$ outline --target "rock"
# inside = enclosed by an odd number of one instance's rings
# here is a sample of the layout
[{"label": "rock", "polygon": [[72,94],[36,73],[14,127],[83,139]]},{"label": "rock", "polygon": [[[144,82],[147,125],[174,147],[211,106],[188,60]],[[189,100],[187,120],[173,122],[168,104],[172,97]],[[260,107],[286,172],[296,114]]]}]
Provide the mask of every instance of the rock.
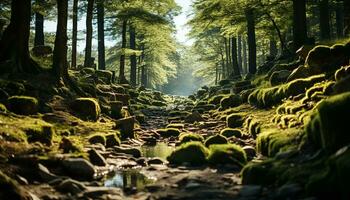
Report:
[{"label": "rock", "polygon": [[272,86],[278,85],[282,83],[285,83],[290,75],[291,73],[290,71],[286,70],[283,70],[279,71],[273,72],[271,76],[270,77],[269,81]]},{"label": "rock", "polygon": [[121,153],[130,155],[134,157],[134,158],[138,158],[141,157],[141,151],[137,148],[129,147],[131,148],[125,147],[114,147],[114,151],[117,153]]},{"label": "rock", "polygon": [[54,127],[50,124],[43,124],[41,125],[36,126],[38,127],[33,127],[29,128],[26,130],[27,140],[30,143],[39,142],[46,145],[51,146],[52,142],[53,135],[55,134],[55,130]]},{"label": "rock", "polygon": [[202,143],[198,142],[190,142],[183,144],[175,149],[172,153],[167,159],[171,164],[183,164],[185,163],[196,166],[205,164],[206,162],[206,158],[209,153],[209,151]]},{"label": "rock", "polygon": [[0,112],[4,112],[3,113],[7,112],[7,110],[6,106],[0,103]]},{"label": "rock", "polygon": [[73,195],[75,195],[82,192],[87,189],[86,188],[85,185],[77,181],[71,179],[68,179],[64,180],[58,185],[54,188],[63,193],[69,193]]},{"label": "rock", "polygon": [[127,106],[131,103],[129,102],[130,100],[130,96],[125,94],[115,93],[116,101],[122,102],[123,104],[123,106]]},{"label": "rock", "polygon": [[96,70],[95,73],[95,75],[105,83],[109,84],[112,83],[112,79],[113,73],[111,71],[105,70]]},{"label": "rock", "polygon": [[93,98],[78,98],[72,103],[71,107],[78,115],[81,118],[85,120],[88,120],[97,121],[101,113],[101,110],[99,104],[97,100]]},{"label": "rock", "polygon": [[314,47],[314,45],[304,45],[296,51],[296,53],[299,57],[300,58],[304,61],[305,61],[309,53]]},{"label": "rock", "polygon": [[111,112],[111,117],[115,119],[119,119],[123,117],[121,112],[123,107],[123,102],[119,101],[112,101],[110,102]]},{"label": "rock", "polygon": [[228,95],[230,96],[224,98],[220,101],[220,105],[221,109],[225,109],[223,110],[230,108],[238,106],[241,104],[241,100],[239,95],[233,94],[232,95]]},{"label": "rock", "polygon": [[233,94],[238,94],[242,91],[244,90],[251,89],[253,87],[251,83],[252,82],[248,80],[244,80],[242,81],[238,81],[234,83],[231,89],[230,93]]},{"label": "rock", "polygon": [[8,110],[17,114],[24,115],[32,115],[37,113],[38,111],[38,101],[37,99],[33,97],[23,96],[13,96],[8,98],[8,107],[7,105]]},{"label": "rock", "polygon": [[239,193],[239,196],[247,198],[250,197],[257,197],[261,195],[262,191],[262,187],[258,185],[243,185],[243,187],[242,185]]},{"label": "rock", "polygon": [[120,146],[121,142],[117,135],[113,133],[111,133],[106,135],[105,134],[106,141],[106,145],[104,145],[108,148],[116,146]]},{"label": "rock", "polygon": [[1,189],[0,196],[2,199],[21,200],[31,199],[31,197],[29,197],[29,193],[25,191],[25,189],[19,186],[19,184],[14,180],[9,177],[2,172],[0,170],[0,181]]},{"label": "rock", "polygon": [[129,138],[133,138],[135,137],[134,132],[134,125],[135,121],[134,117],[127,117],[122,119],[116,120],[115,124],[117,129],[120,129],[121,137],[123,139]]},{"label": "rock", "polygon": [[246,120],[246,115],[241,113],[234,113],[232,114],[227,116],[226,121],[227,127],[232,128],[238,128],[242,126],[244,122],[245,118]]},{"label": "rock", "polygon": [[147,163],[149,165],[161,165],[165,163],[165,161],[164,161],[160,158],[152,158],[148,160]]},{"label": "rock", "polygon": [[221,129],[220,135],[222,135],[228,138],[232,137],[241,138],[243,134],[242,133],[239,129],[226,128],[222,130]]},{"label": "rock", "polygon": [[49,55],[53,53],[51,46],[43,45],[38,45],[40,46],[36,46],[32,48],[33,55],[37,57],[44,57]]},{"label": "rock", "polygon": [[76,152],[80,152],[80,148],[75,145],[71,140],[66,137],[63,137],[61,140],[61,141],[59,145],[59,149],[62,149],[63,151],[63,153],[69,153]]},{"label": "rock", "polygon": [[293,183],[289,183],[280,187],[277,191],[277,195],[276,195],[278,199],[289,199],[287,198],[293,199],[297,199],[299,195],[300,195],[303,190],[303,189],[299,184]]},{"label": "rock", "polygon": [[95,165],[100,166],[106,166],[107,164],[105,158],[99,153],[94,149],[92,149],[88,151],[90,162]]},{"label": "rock", "polygon": [[90,144],[101,144],[105,146],[106,146],[106,137],[101,133],[96,133],[98,134],[94,134],[89,137],[88,140]]},{"label": "rock", "polygon": [[95,69],[90,67],[82,67],[84,68],[80,69],[80,73],[84,74],[93,75],[95,73]]},{"label": "rock", "polygon": [[0,88],[0,100],[7,100],[9,96],[9,95],[4,89]]},{"label": "rock", "polygon": [[256,151],[254,147],[250,146],[244,146],[243,149],[245,152],[247,156],[247,158],[251,159],[255,157],[256,155]]},{"label": "rock", "polygon": [[41,164],[38,164],[38,174],[43,181],[46,182],[50,182],[54,180],[58,179],[58,176],[55,175],[50,172],[46,167]]},{"label": "rock", "polygon": [[188,123],[192,123],[197,122],[204,121],[204,120],[198,111],[194,111],[193,113],[188,115],[187,117],[186,115],[185,122]]},{"label": "rock", "polygon": [[216,145],[211,145],[209,148],[210,152],[207,158],[208,162],[214,165],[221,164],[230,164],[237,165],[242,167],[247,161],[247,157],[245,152],[240,146],[233,144],[214,144]]},{"label": "rock", "polygon": [[227,138],[225,136],[219,135],[213,135],[215,136],[211,136],[205,140],[205,143],[204,143],[206,147],[209,147],[210,145],[217,144],[227,144],[228,142]]},{"label": "rock", "polygon": [[179,129],[173,128],[167,128],[165,129],[158,129],[156,132],[160,135],[165,138],[170,137],[178,137],[180,134],[181,133]]},{"label": "rock", "polygon": [[124,193],[119,188],[103,187],[88,187],[86,191],[85,191],[83,195],[84,199],[108,199],[119,200],[123,200],[125,199],[122,194]]},{"label": "rock", "polygon": [[181,135],[180,133],[179,140],[179,144],[183,144],[188,142],[195,141],[203,142],[204,140],[204,139],[201,135],[193,133],[182,133]]},{"label": "rock", "polygon": [[88,161],[82,158],[70,158],[65,160],[64,161],[63,159],[62,164],[64,168],[69,174],[82,180],[91,180],[94,176],[96,171],[93,165]]}]

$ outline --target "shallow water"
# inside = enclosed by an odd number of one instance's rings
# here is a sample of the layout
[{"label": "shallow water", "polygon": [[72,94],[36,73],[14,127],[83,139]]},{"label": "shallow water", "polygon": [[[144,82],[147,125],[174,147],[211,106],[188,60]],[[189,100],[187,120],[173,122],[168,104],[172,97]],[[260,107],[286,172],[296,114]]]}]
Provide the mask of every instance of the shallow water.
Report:
[{"label": "shallow water", "polygon": [[172,152],[175,148],[176,147],[170,146],[166,143],[162,142],[159,143],[158,143],[154,146],[142,146],[141,148],[142,156],[145,157],[149,158],[158,157],[163,159],[166,160],[166,159]]}]

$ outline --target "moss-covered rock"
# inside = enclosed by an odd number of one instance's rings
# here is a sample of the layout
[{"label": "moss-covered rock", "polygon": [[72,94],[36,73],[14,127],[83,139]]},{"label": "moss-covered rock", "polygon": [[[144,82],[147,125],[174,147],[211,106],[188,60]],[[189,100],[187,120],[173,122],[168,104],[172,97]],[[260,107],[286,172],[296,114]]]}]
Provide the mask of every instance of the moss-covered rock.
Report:
[{"label": "moss-covered rock", "polygon": [[133,117],[127,117],[115,121],[115,128],[120,130],[121,138],[122,139],[131,138],[135,138],[134,128],[135,124],[135,118]]},{"label": "moss-covered rock", "polygon": [[27,141],[31,143],[38,142],[39,142],[46,145],[51,146],[52,142],[52,139],[55,134],[55,130],[53,126],[49,124],[43,124],[41,125],[37,125],[26,129]]},{"label": "moss-covered rock", "polygon": [[121,142],[118,136],[116,135],[118,134],[112,133],[108,134],[105,135],[106,141],[106,145],[104,145],[108,148],[116,146],[120,146]]},{"label": "moss-covered rock", "polygon": [[171,164],[176,164],[180,165],[186,163],[195,166],[202,165],[206,163],[206,158],[209,154],[209,150],[200,142],[190,142],[183,144],[175,149],[172,153],[167,159]]},{"label": "moss-covered rock", "polygon": [[192,123],[197,122],[204,121],[204,119],[198,111],[196,111],[192,112],[193,113],[187,115],[185,118],[185,122],[188,123]]},{"label": "moss-covered rock", "polygon": [[17,182],[9,177],[1,171],[0,172],[0,189],[1,187],[0,195],[0,199],[9,200],[21,200],[32,199],[29,194],[26,193],[24,189],[21,188]]},{"label": "moss-covered rock", "polygon": [[221,135],[218,134],[218,135],[211,136],[205,140],[205,143],[204,143],[206,147],[209,147],[210,145],[219,144],[227,144],[228,142],[227,138],[225,136]]},{"label": "moss-covered rock", "polygon": [[317,111],[313,118],[307,126],[306,131],[310,140],[317,144],[329,152],[333,152],[346,145],[350,143],[350,134],[347,134],[349,128],[348,125],[348,121],[346,117],[339,117],[342,116],[347,116],[350,109],[350,92],[338,95],[337,95],[325,100],[318,106]]},{"label": "moss-covered rock", "polygon": [[207,158],[208,162],[215,165],[216,164],[232,164],[236,165],[243,166],[245,165],[247,161],[247,157],[245,152],[240,146],[233,144],[219,144],[215,145],[211,145],[209,149],[211,151],[210,152]]},{"label": "moss-covered rock", "polygon": [[221,130],[220,135],[222,135],[228,138],[232,137],[241,138],[243,136],[242,132],[238,129],[228,128],[224,128],[226,129]]},{"label": "moss-covered rock", "polygon": [[219,94],[221,95],[216,95],[212,97],[208,100],[208,104],[210,104],[219,105],[221,101],[226,95],[225,95]]},{"label": "moss-covered rock", "polygon": [[60,149],[64,152],[62,153],[67,153],[82,152],[82,148],[79,146],[73,141],[69,138],[67,137],[63,137],[60,142],[59,145],[59,149]]},{"label": "moss-covered rock", "polygon": [[286,70],[283,70],[279,71],[273,72],[271,76],[270,77],[269,81],[272,86],[275,86],[286,82],[288,78],[291,73],[290,71]]},{"label": "moss-covered rock", "polygon": [[90,136],[89,136],[88,140],[90,144],[99,144],[97,143],[104,145],[105,147],[106,143],[106,139],[104,135],[105,134],[99,133],[95,133],[97,134],[94,134]]},{"label": "moss-covered rock", "polygon": [[166,138],[167,137],[178,137],[180,135],[181,131],[179,129],[175,128],[167,128],[163,129],[158,129],[156,132],[161,135],[161,136]]},{"label": "moss-covered rock", "polygon": [[6,106],[0,103],[0,112],[7,112],[7,110]]},{"label": "moss-covered rock", "polygon": [[171,123],[173,124],[169,124],[165,127],[168,128],[173,128],[180,129],[184,129],[184,126],[186,125],[179,123]]},{"label": "moss-covered rock", "polygon": [[97,100],[93,98],[77,98],[74,102],[73,100],[71,107],[74,112],[82,119],[87,120],[97,121],[101,113],[101,111],[100,106]]},{"label": "moss-covered rock", "polygon": [[111,71],[105,70],[96,70],[95,72],[96,76],[100,79],[105,83],[109,83],[108,84],[112,83],[112,79],[113,73]]},{"label": "moss-covered rock", "polygon": [[242,180],[242,184],[247,184],[266,185],[270,185],[276,182],[277,177],[279,173],[272,170],[273,164],[273,160],[267,160],[262,162],[257,163],[251,162],[244,166],[244,167],[241,172]]},{"label": "moss-covered rock", "polygon": [[167,104],[167,103],[160,101],[154,100],[156,101],[152,101],[152,105],[155,106],[163,107],[168,105]]},{"label": "moss-covered rock", "polygon": [[220,103],[220,107],[223,109],[226,109],[239,106],[241,103],[241,99],[239,95],[233,94],[235,95],[230,95],[221,99]]},{"label": "moss-covered rock", "polygon": [[22,115],[32,115],[37,113],[38,111],[38,101],[37,99],[33,97],[23,96],[13,96],[8,98],[8,104],[7,108],[12,112]]},{"label": "moss-covered rock", "polygon": [[113,117],[115,119],[119,119],[123,117],[122,112],[121,113],[123,106],[123,102],[119,101],[113,101],[111,102],[110,103],[111,113],[111,117]]},{"label": "moss-covered rock", "polygon": [[182,144],[193,141],[196,141],[203,142],[204,140],[203,136],[200,135],[195,133],[182,133],[181,135],[180,133],[179,139],[179,143]]},{"label": "moss-covered rock", "polygon": [[242,126],[246,118],[246,115],[243,113],[234,113],[229,115],[228,115],[226,119],[226,121],[227,127],[232,128],[237,128]]}]

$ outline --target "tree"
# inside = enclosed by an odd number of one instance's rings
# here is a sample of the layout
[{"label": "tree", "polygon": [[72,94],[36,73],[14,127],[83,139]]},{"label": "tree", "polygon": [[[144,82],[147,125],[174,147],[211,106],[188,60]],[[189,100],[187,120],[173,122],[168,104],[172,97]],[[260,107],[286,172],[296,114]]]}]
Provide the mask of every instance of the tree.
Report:
[{"label": "tree", "polygon": [[[137,64],[137,58],[135,53],[133,53],[130,57],[130,62],[131,66],[130,71],[130,82],[132,86],[136,86],[136,82]],[[136,49],[136,36],[135,29],[132,24],[129,26],[130,42],[130,49],[135,51]]]},{"label": "tree", "polygon": [[94,0],[88,0],[86,16],[86,41],[85,52],[84,67],[92,67],[92,59],[91,55],[92,49],[92,35],[93,31],[92,22],[93,16]]},{"label": "tree", "polygon": [[[37,11],[35,13],[35,33],[34,46],[39,46],[44,45],[44,16],[41,12]],[[39,4],[43,3],[42,0],[36,0],[36,3]]]},{"label": "tree", "polygon": [[127,23],[127,20],[123,20],[122,25],[122,44],[121,49],[122,47],[122,53],[120,57],[119,77],[119,83],[123,84],[124,83],[128,83],[125,76],[125,53],[127,40],[126,42]]},{"label": "tree", "polygon": [[331,39],[330,30],[330,22],[329,5],[329,0],[321,0],[319,1],[319,5],[320,13],[319,11],[320,17],[319,15],[320,25],[320,31],[321,39],[323,40],[327,40]]},{"label": "tree", "polygon": [[306,0],[293,0],[293,41],[294,51],[295,51],[305,44],[307,40],[307,34],[306,15]]},{"label": "tree", "polygon": [[35,73],[40,71],[40,67],[30,58],[29,49],[28,45],[30,29],[31,11],[31,0],[12,0],[11,5],[11,18],[10,23],[5,30],[2,37],[0,41],[0,62],[5,62],[10,60],[12,69],[2,69],[0,73],[12,72],[15,73],[24,73],[22,72],[31,73]]},{"label": "tree", "polygon": [[231,42],[232,40],[232,46],[231,44],[232,49],[231,54],[232,52],[232,57],[233,73],[234,77],[237,77],[241,75],[238,62],[238,55],[237,51],[238,53],[237,46],[237,39],[236,37],[232,37]]},{"label": "tree", "polygon": [[98,37],[98,68],[101,70],[105,70],[105,47],[104,24],[104,0],[99,0],[97,3],[97,11]]},{"label": "tree", "polygon": [[72,47],[71,64],[71,68],[76,68],[77,62],[76,64],[77,50],[77,33],[78,11],[78,0],[73,0],[73,16],[72,23],[73,27],[72,28]]},{"label": "tree", "polygon": [[248,65],[248,72],[251,74],[255,74],[257,70],[256,67],[256,46],[255,29],[255,25],[254,10],[250,8],[249,8],[245,10],[245,12],[247,23],[247,28],[248,46],[248,57],[249,61]]}]

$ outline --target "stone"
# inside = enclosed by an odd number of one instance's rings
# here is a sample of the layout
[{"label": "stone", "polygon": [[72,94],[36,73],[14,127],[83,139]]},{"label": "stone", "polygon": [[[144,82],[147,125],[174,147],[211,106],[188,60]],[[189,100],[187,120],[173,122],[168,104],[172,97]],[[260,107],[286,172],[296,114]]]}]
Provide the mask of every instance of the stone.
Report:
[{"label": "stone", "polygon": [[219,135],[213,135],[215,136],[211,136],[205,140],[205,143],[204,143],[206,147],[209,147],[210,145],[217,144],[227,144],[228,142],[227,138],[225,136]]},{"label": "stone", "polygon": [[52,142],[53,135],[55,135],[55,131],[54,127],[50,124],[43,124],[36,127],[29,128],[25,131],[26,133],[28,142],[31,143],[39,142],[48,146],[51,146]]},{"label": "stone", "polygon": [[152,158],[148,160],[147,163],[149,165],[161,165],[165,163],[165,161],[164,161],[160,158]]},{"label": "stone", "polygon": [[135,137],[134,132],[134,125],[135,121],[134,117],[127,117],[122,119],[116,120],[115,124],[115,128],[119,129],[121,134],[121,138],[124,139],[129,138],[133,138]]},{"label": "stone", "polygon": [[54,188],[63,193],[69,193],[75,195],[82,192],[87,189],[86,188],[85,185],[80,182],[70,179],[68,179],[64,180]]},{"label": "stone", "polygon": [[244,146],[243,149],[245,152],[247,156],[247,158],[251,159],[255,157],[256,153],[256,151],[254,147],[250,146]]},{"label": "stone", "polygon": [[241,100],[239,95],[235,94],[232,94],[227,97],[223,98],[220,102],[220,108],[222,109],[226,109],[239,106],[241,104]]},{"label": "stone", "polygon": [[111,133],[106,135],[105,134],[106,141],[106,145],[104,145],[108,148],[116,146],[120,146],[121,142],[117,135],[115,133]]},{"label": "stone", "polygon": [[63,153],[67,153],[80,152],[80,150],[69,138],[65,137],[64,136],[61,140],[61,141],[59,145],[59,149],[62,149],[63,151]]},{"label": "stone", "polygon": [[290,71],[286,70],[283,70],[279,71],[273,72],[271,76],[270,77],[269,81],[272,86],[275,86],[286,82],[291,73]]},{"label": "stone", "polygon": [[94,176],[96,172],[96,170],[92,164],[88,161],[82,158],[69,158],[67,159],[62,161],[62,164],[65,170],[71,175],[79,179],[84,180],[91,180]]},{"label": "stone", "polygon": [[277,195],[276,195],[278,199],[297,199],[299,195],[303,192],[303,188],[299,184],[293,183],[287,183],[289,184],[282,185],[282,186],[278,188],[277,193]]},{"label": "stone", "polygon": [[141,152],[138,148],[128,147],[114,147],[114,151],[117,153],[121,153],[130,155],[134,157],[134,158],[138,158],[141,157]]},{"label": "stone", "polygon": [[43,181],[46,182],[50,182],[54,180],[58,179],[58,176],[55,175],[50,172],[44,165],[40,164],[38,164],[38,174]]},{"label": "stone", "polygon": [[37,113],[38,111],[38,101],[37,99],[33,97],[23,96],[12,96],[8,98],[8,107],[7,105],[8,110],[17,114],[24,115],[32,115]]},{"label": "stone", "polygon": [[238,113],[234,113],[232,114],[227,116],[226,121],[227,127],[232,128],[238,128],[242,126],[244,122],[245,118],[246,120],[246,115],[244,114]]},{"label": "stone", "polygon": [[186,115],[185,122],[187,123],[191,123],[204,121],[203,117],[201,115],[198,111],[194,111],[194,112],[190,114],[187,116]]},{"label": "stone", "polygon": [[101,109],[99,104],[97,100],[93,98],[78,98],[72,102],[71,107],[73,111],[75,111],[78,116],[79,117],[84,120],[88,120],[97,121],[101,113]]},{"label": "stone", "polygon": [[189,164],[195,166],[203,165],[203,164],[207,163],[206,158],[209,154],[209,150],[200,142],[189,142],[183,144],[175,149],[167,159],[171,164],[175,164],[179,165],[184,164]]},{"label": "stone", "polygon": [[112,101],[110,102],[111,112],[111,117],[115,119],[119,119],[123,117],[121,112],[123,107],[123,102],[119,101]]},{"label": "stone", "polygon": [[112,83],[112,79],[113,73],[111,71],[105,70],[96,70],[95,73],[96,76],[104,82],[108,84]]},{"label": "stone", "polygon": [[116,101],[119,101],[123,103],[123,106],[127,106],[131,103],[129,102],[130,100],[130,96],[126,94],[115,93]]},{"label": "stone", "polygon": [[92,149],[88,151],[89,157],[90,162],[95,165],[100,166],[106,166],[107,164],[105,158],[99,153],[94,149]]},{"label": "stone", "polygon": [[228,138],[232,137],[241,138],[243,134],[242,133],[239,129],[226,128],[222,130],[221,129],[220,135],[222,135]]},{"label": "stone", "polygon": [[106,140],[105,136],[101,133],[96,133],[98,134],[94,134],[89,137],[88,140],[90,144],[101,144],[105,146],[106,144]]}]

